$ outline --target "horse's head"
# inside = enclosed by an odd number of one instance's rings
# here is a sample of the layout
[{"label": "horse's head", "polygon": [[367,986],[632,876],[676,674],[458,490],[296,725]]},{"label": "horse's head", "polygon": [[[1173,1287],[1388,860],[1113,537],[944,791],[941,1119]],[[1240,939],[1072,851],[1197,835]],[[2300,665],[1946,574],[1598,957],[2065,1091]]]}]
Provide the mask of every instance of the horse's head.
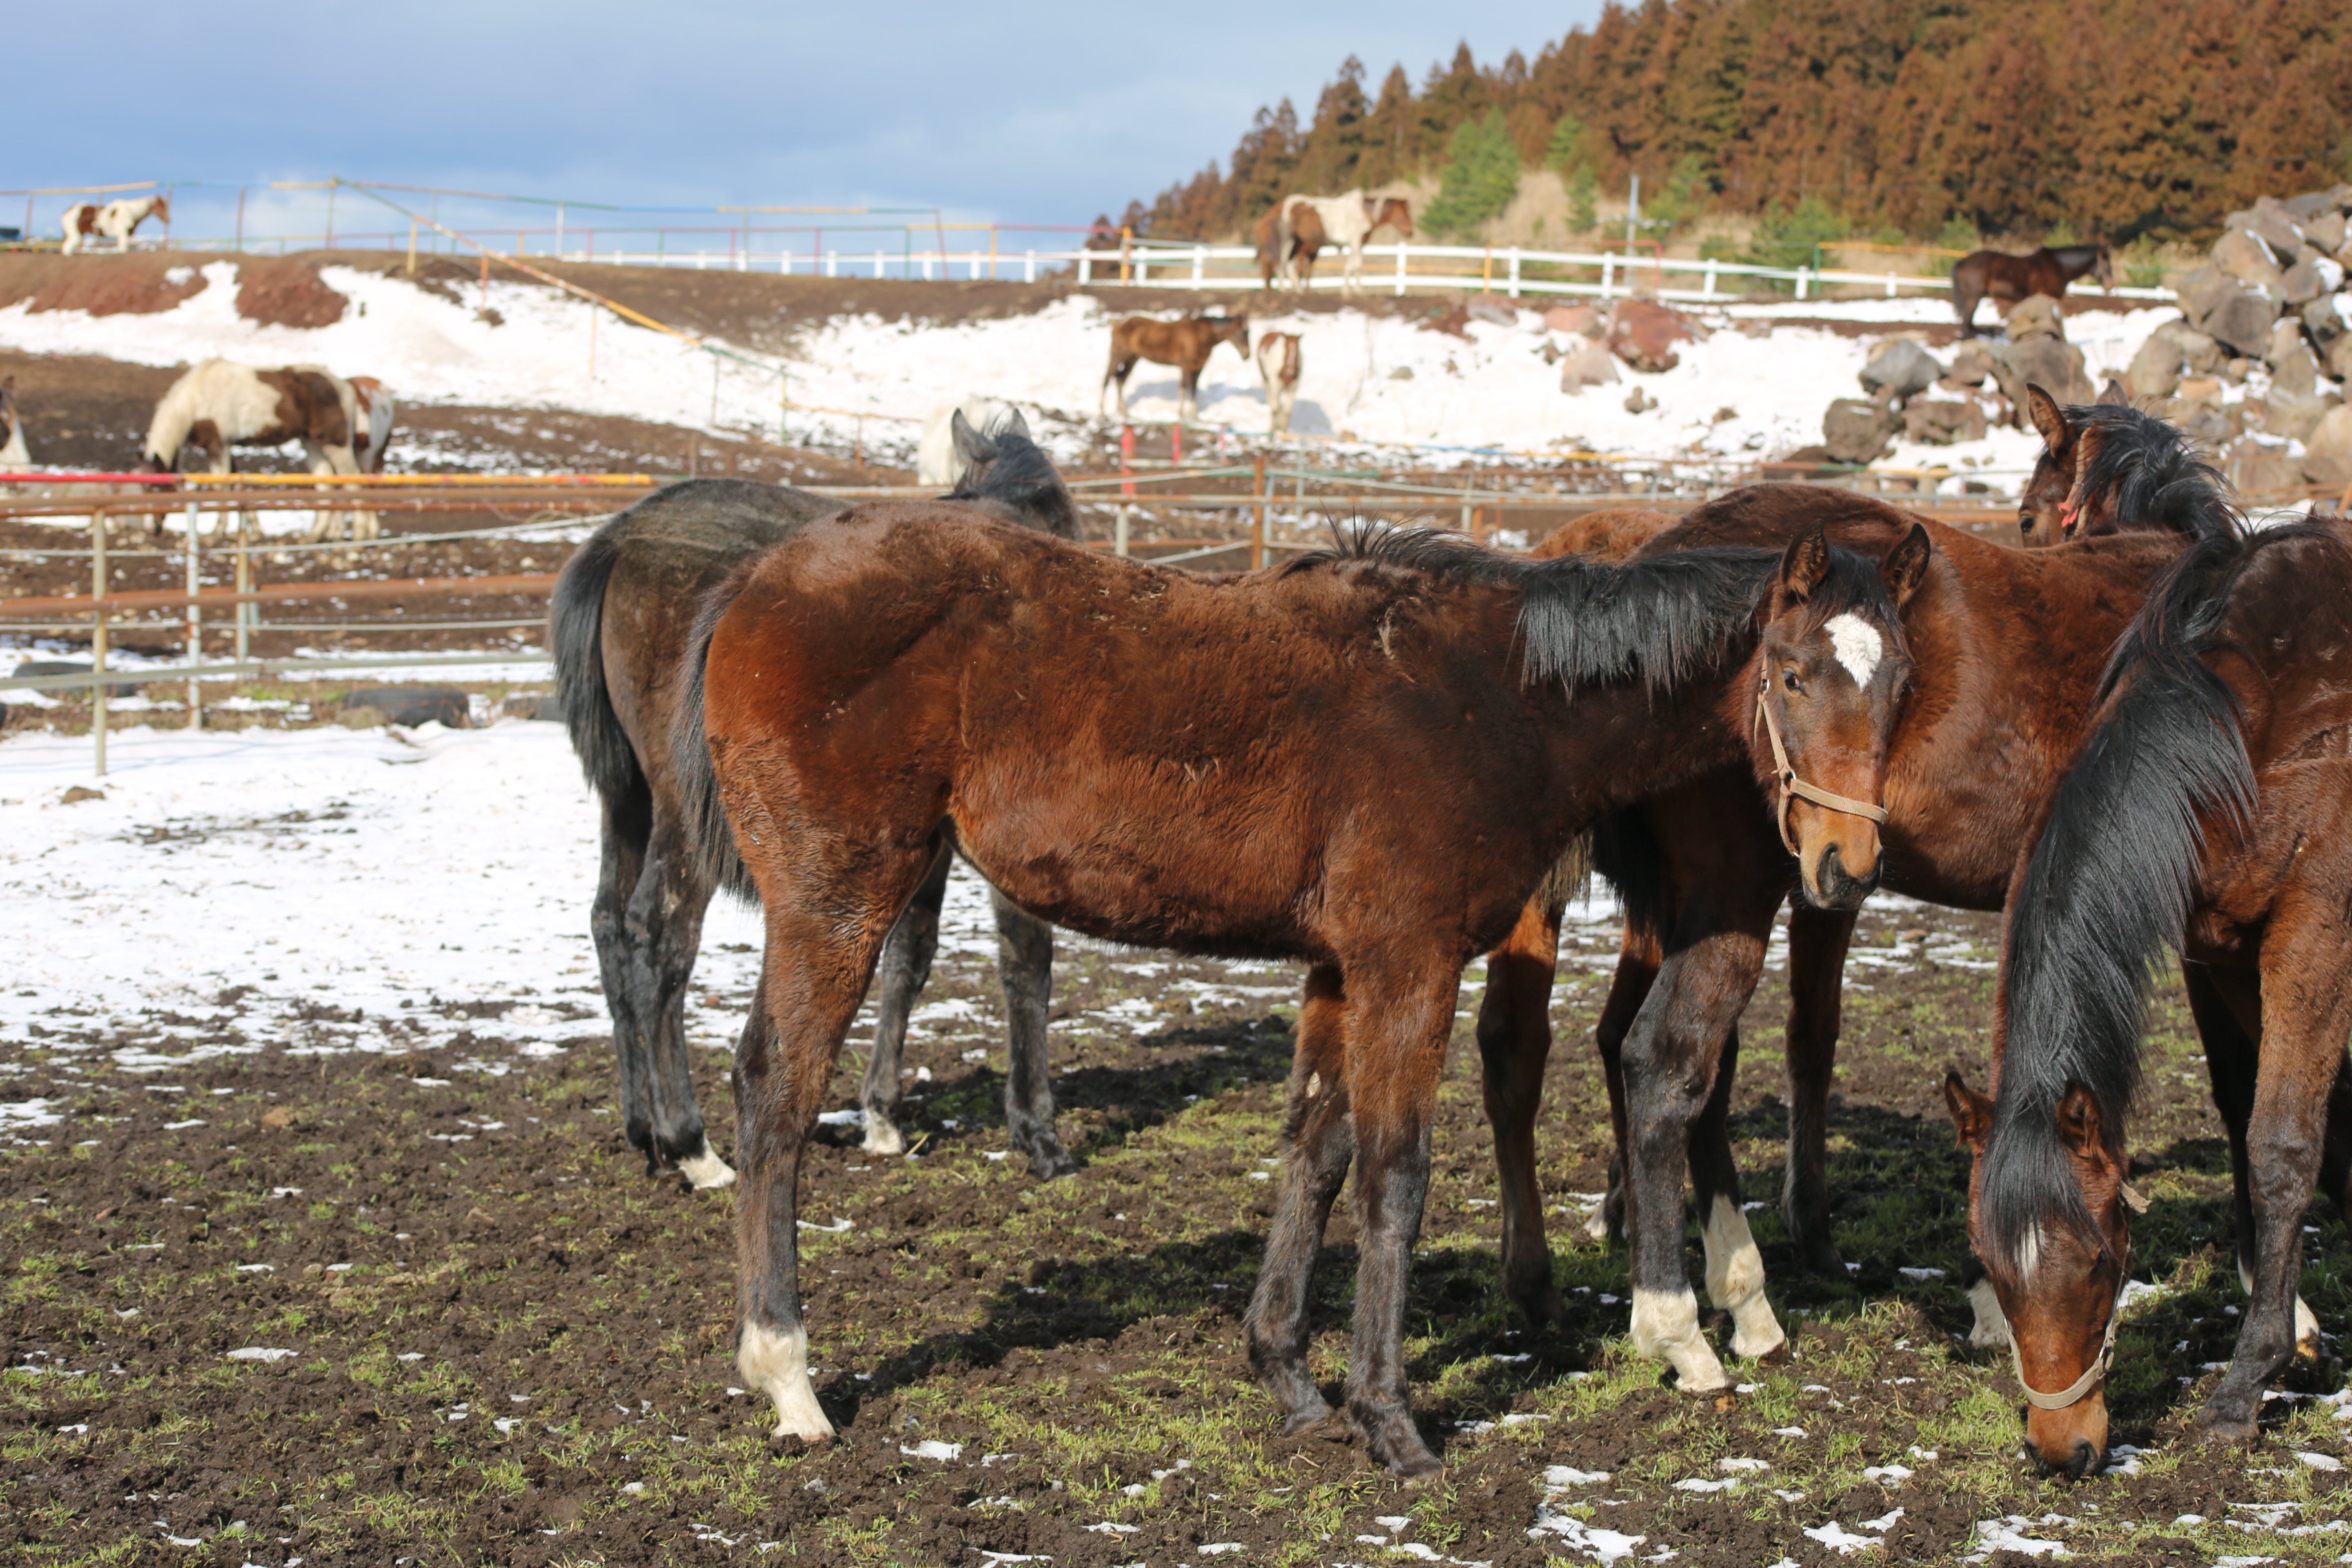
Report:
[{"label": "horse's head", "polygon": [[950,435],[961,477],[946,500],[972,505],[1003,520],[1075,541],[1080,534],[1074,500],[1050,459],[1032,437],[1024,418],[1017,409],[1010,409],[985,432],[976,429],[959,407],[950,417]]},{"label": "horse's head", "polygon": [[168,195],[159,194],[152,198],[152,216],[167,225],[171,222],[172,217]]},{"label": "horse's head", "polygon": [[2116,277],[2111,249],[2104,244],[2096,247],[2095,258],[2091,274],[2094,279],[2105,288],[2113,288],[2116,284]]},{"label": "horse's head", "polygon": [[2020,497],[2019,523],[2022,542],[2029,547],[2053,545],[2072,537],[2076,520],[2063,510],[2076,484],[2078,433],[2053,397],[2040,386],[2029,384],[2026,392],[2027,413],[2045,445]]},{"label": "horse's head", "polygon": [[1414,231],[1408,203],[1402,197],[1390,197],[1383,199],[1366,198],[1367,215],[1371,217],[1371,227],[1376,228],[1385,224],[1392,227],[1403,240],[1413,238]]},{"label": "horse's head", "polygon": [[[2080,1082],[2070,1082],[2053,1112],[2053,1127],[1996,1126],[1995,1101],[1969,1089],[1955,1072],[1946,1079],[1946,1100],[1961,1140],[1972,1152],[1968,1233],[2009,1323],[2015,1369],[2027,1395],[2025,1452],[2041,1474],[2082,1479],[2104,1465],[2108,1425],[2103,1387],[2130,1257],[2128,1216],[2137,1199],[2127,1184],[2118,1133],[2111,1138],[2097,1099]],[[2054,1131],[2053,1156],[2063,1160],[2090,1227],[2042,1194],[1986,1194],[1995,1138],[2040,1141]],[[2023,1170],[2028,1162],[2007,1161],[2007,1171]],[[2016,1215],[2029,1205],[2035,1210],[2021,1223]]]},{"label": "horse's head", "polygon": [[1832,547],[1818,525],[1790,542],[1764,603],[1759,648],[1756,722],[1759,770],[1769,769],[1782,840],[1798,858],[1804,898],[1814,908],[1853,910],[1878,885],[1884,861],[1879,828],[1886,815],[1880,805],[1888,744],[1911,668],[1900,613],[1923,581],[1934,548],[1925,530],[1917,526],[1876,566],[1859,554]]},{"label": "horse's head", "polygon": [[1250,355],[1250,346],[1246,315],[1240,316],[1209,318],[1213,330],[1212,345],[1217,342],[1231,342],[1245,361]]}]

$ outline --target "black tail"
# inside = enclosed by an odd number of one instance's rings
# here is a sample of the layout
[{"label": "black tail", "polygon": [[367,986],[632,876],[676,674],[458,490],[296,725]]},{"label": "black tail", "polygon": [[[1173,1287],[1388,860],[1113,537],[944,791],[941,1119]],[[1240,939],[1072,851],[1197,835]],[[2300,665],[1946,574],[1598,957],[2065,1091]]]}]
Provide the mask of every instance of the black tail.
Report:
[{"label": "black tail", "polygon": [[741,858],[719,792],[707,738],[704,713],[705,678],[709,646],[716,626],[748,582],[758,556],[744,562],[704,598],[687,646],[682,689],[672,743],[673,760],[678,770],[685,819],[707,884],[749,901],[757,900],[757,890]]},{"label": "black tail", "polygon": [[567,731],[590,784],[608,802],[620,800],[643,788],[645,782],[636,754],[612,705],[603,664],[601,629],[604,599],[619,552],[617,519],[598,531],[571,558],[553,590],[550,611],[550,638]]},{"label": "black tail", "polygon": [[2206,842],[2200,820],[2212,814],[2241,829],[2254,807],[2255,785],[2234,693],[2198,655],[2214,646],[2231,585],[2255,549],[2305,530],[2279,530],[2252,539],[2235,528],[2205,536],[2169,567],[2117,649],[2105,679],[2116,694],[2057,794],[2011,911],[2004,966],[2004,1047],[1993,1133],[1986,1155],[1981,1203],[1988,1265],[2014,1270],[2025,1243],[2043,1223],[2069,1224],[2095,1241],[2099,1234],[2082,1200],[2057,1124],[2057,1110],[2074,1083],[2091,1090],[2116,1140],[2139,1076],[2141,1024],[2154,965],[2184,934]]}]

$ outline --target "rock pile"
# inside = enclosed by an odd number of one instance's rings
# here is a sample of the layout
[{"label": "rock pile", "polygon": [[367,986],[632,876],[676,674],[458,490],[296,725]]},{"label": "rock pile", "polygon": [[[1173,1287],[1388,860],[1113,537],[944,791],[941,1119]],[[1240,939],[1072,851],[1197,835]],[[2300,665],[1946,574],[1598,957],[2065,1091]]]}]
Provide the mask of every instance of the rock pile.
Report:
[{"label": "rock pile", "polygon": [[1680,362],[1675,344],[1697,340],[1704,332],[1689,317],[1654,301],[1628,298],[1621,300],[1605,315],[1589,306],[1557,307],[1547,313],[1547,324],[1555,331],[1588,339],[1587,346],[1571,350],[1562,359],[1561,391],[1576,395],[1590,386],[1614,384],[1619,380],[1619,362],[1637,372],[1655,374],[1674,369]]},{"label": "rock pile", "polygon": [[[2173,399],[2172,416],[2197,438],[2240,459],[2240,483],[2250,489],[2303,480],[2333,485],[2352,484],[2352,415],[2345,415],[2341,384],[2352,372],[2352,293],[2345,287],[2352,261],[2352,184],[2281,200],[2264,196],[2247,210],[2231,213],[2205,263],[2179,283],[2181,321],[2165,323],[2141,348],[2126,374],[2126,388],[2136,399]],[[2222,387],[2244,383],[2258,369],[2268,373],[2261,396],[2225,402]],[[2300,460],[2287,458],[2275,444],[2301,440],[2306,448]],[[2273,439],[2271,445],[2240,439],[2255,433]]]}]

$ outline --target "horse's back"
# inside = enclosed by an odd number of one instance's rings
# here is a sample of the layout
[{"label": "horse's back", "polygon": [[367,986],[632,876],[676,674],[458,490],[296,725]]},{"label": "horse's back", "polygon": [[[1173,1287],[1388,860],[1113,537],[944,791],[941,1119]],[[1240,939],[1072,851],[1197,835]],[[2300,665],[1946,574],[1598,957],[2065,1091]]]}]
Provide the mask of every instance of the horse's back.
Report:
[{"label": "horse's back", "polygon": [[1638,508],[1609,508],[1584,514],[1551,531],[1529,553],[1536,560],[1574,555],[1612,562],[1622,561],[1677,522],[1677,513]]}]

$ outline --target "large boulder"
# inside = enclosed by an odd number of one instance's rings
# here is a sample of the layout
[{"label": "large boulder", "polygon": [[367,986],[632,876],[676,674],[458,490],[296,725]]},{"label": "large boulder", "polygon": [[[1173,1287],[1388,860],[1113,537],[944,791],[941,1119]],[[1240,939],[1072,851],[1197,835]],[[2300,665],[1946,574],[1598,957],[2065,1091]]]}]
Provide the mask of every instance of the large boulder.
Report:
[{"label": "large boulder", "polygon": [[1943,400],[1914,397],[1904,409],[1904,433],[1907,440],[1925,445],[1945,445],[1983,439],[1988,433],[1988,417],[1983,405],[1974,398]]},{"label": "large boulder", "polygon": [[2343,405],[2341,396],[2332,389],[2323,394],[2302,395],[2274,387],[2261,401],[2261,427],[2264,433],[2286,440],[2303,440],[2310,436],[2329,411]]},{"label": "large boulder", "polygon": [[2244,231],[2262,239],[2273,251],[2282,256],[2292,256],[2305,240],[2304,230],[2293,214],[2275,198],[2262,197],[2249,209],[2227,214],[2223,220],[2225,229]]},{"label": "large boulder", "polygon": [[2303,464],[2303,478],[2311,482],[2333,487],[2352,485],[2352,406],[2338,406],[2328,410],[2305,437],[2306,450]]},{"label": "large boulder", "polygon": [[2136,353],[2125,375],[2126,387],[2132,397],[2141,399],[2170,397],[2177,389],[2185,365],[2185,354],[2178,343],[2160,331],[2151,334]]},{"label": "large boulder", "polygon": [[2281,285],[2284,260],[2298,254],[2301,237],[2277,250],[2247,227],[2231,227],[2214,243],[2210,252],[2213,265],[2222,273],[2248,286],[2275,291]]},{"label": "large boulder", "polygon": [[2041,338],[2064,338],[2063,306],[2058,300],[2048,295],[2035,294],[2021,301],[2011,310],[2005,322],[2006,335],[2010,342],[2016,343]]},{"label": "large boulder", "polygon": [[1591,305],[1555,305],[1545,311],[1544,321],[1549,330],[1565,333],[1573,333],[1593,340],[1601,337],[1605,330],[1605,321],[1601,311]]},{"label": "large boulder", "polygon": [[2300,314],[2305,331],[2323,353],[2352,326],[2352,297],[2340,292],[2315,299],[2305,305]]},{"label": "large boulder", "polygon": [[1594,342],[1580,352],[1566,356],[1562,365],[1560,385],[1562,392],[1574,395],[1590,386],[1616,384],[1620,379],[1616,360],[1603,344]]},{"label": "large boulder", "polygon": [[2293,396],[2306,397],[2315,395],[2320,375],[2320,365],[2304,337],[2299,320],[2290,318],[2276,323],[2264,357],[2272,368],[2272,390]]},{"label": "large boulder", "polygon": [[2298,261],[2283,275],[2281,291],[2289,309],[2297,310],[2325,295],[2333,294],[2342,287],[2346,272],[2342,265],[2325,256],[2315,256]]},{"label": "large boulder", "polygon": [[2326,348],[2326,363],[2329,374],[2337,380],[2352,384],[2352,331],[2347,331],[2337,336]]},{"label": "large boulder", "polygon": [[1996,367],[1994,354],[1982,341],[1970,339],[1962,342],[1941,384],[1948,390],[1976,389],[1994,376]]},{"label": "large boulder", "polygon": [[466,692],[455,687],[428,685],[390,685],[353,689],[343,697],[343,709],[371,708],[383,715],[383,721],[409,727],[436,721],[451,729],[467,728],[470,722],[469,700]]},{"label": "large boulder", "polygon": [[1680,362],[1675,343],[1696,341],[1698,335],[1688,320],[1677,311],[1651,300],[1629,299],[1619,301],[1612,310],[1604,342],[1609,351],[1635,371],[1654,374],[1674,369]]},{"label": "large boulder", "polygon": [[2315,216],[2303,225],[2308,242],[2322,251],[2332,254],[2343,248],[2347,237],[2347,219],[2342,212],[2331,211]]},{"label": "large boulder", "polygon": [[1874,353],[1858,377],[1864,390],[1873,394],[1886,393],[1902,401],[1929,388],[1944,373],[1944,367],[1917,342],[1900,338],[1885,344]]},{"label": "large boulder", "polygon": [[1823,420],[1824,447],[1831,460],[1842,463],[1868,464],[1888,454],[1893,437],[1904,428],[1903,415],[1888,401],[1848,398],[1832,401]]},{"label": "large boulder", "polygon": [[2043,337],[2007,345],[1999,359],[1997,375],[2000,389],[2016,411],[2027,408],[2027,385],[2040,385],[2063,405],[2088,405],[2096,395],[2096,388],[2090,383],[2081,350],[2059,338]]},{"label": "large boulder", "polygon": [[2337,197],[2336,188],[2325,191],[2312,192],[2284,199],[2279,204],[2295,224],[2308,233],[2313,220],[2320,216],[2339,214],[2344,204]]},{"label": "large boulder", "polygon": [[2267,348],[2273,326],[2280,314],[2273,296],[2232,283],[2225,289],[2209,291],[2200,299],[2210,306],[2200,313],[2189,310],[2188,297],[2183,298],[2184,313],[2193,327],[2215,340],[2233,354],[2242,357],[2256,357]]}]

